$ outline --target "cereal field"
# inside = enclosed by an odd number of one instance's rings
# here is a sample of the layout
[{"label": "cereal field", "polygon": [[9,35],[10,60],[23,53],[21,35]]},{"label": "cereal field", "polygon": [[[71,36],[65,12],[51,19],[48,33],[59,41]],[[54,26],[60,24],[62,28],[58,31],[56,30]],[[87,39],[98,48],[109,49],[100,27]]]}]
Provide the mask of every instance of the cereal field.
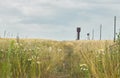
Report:
[{"label": "cereal field", "polygon": [[15,39],[0,39],[0,78],[120,78],[120,44],[119,40],[115,43],[112,42],[114,41],[106,40],[100,40],[102,41],[96,40],[92,40],[86,41],[88,40],[74,41],[55,41],[51,40],[33,39],[21,39],[18,44]]}]

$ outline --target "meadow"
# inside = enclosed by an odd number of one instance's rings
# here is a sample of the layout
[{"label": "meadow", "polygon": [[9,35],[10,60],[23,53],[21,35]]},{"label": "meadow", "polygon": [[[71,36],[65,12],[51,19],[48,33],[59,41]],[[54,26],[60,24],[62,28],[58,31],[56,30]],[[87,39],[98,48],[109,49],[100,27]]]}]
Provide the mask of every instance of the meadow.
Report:
[{"label": "meadow", "polygon": [[113,41],[109,40],[93,40],[69,41],[56,41],[52,40],[32,39],[20,39],[19,43],[17,43],[15,39],[0,39],[0,78],[120,78],[120,40],[118,39],[115,44]]}]

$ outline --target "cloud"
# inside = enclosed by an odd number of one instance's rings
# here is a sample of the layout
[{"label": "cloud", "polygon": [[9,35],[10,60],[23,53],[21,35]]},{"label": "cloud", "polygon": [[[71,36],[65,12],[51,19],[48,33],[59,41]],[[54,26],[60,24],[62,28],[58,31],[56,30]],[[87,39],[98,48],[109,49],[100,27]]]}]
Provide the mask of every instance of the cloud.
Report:
[{"label": "cloud", "polygon": [[[120,5],[120,1],[116,0],[98,0],[100,1],[92,0],[33,0],[35,1],[31,0],[1,0],[0,3],[0,24],[3,26],[0,26],[4,29],[0,29],[0,31],[7,30],[11,31],[9,32],[18,33],[16,32],[28,34],[32,37],[41,37],[46,38],[61,39],[74,39],[76,36],[76,32],[75,28],[78,26],[81,26],[82,28],[82,38],[85,39],[85,36],[87,32],[91,32],[91,31],[93,28],[97,30],[99,29],[99,24],[103,23],[103,28],[107,29],[109,28],[109,30],[107,30],[107,33],[104,29],[103,33],[106,33],[104,36],[103,34],[104,38],[113,38],[112,37],[111,33],[112,34],[113,16],[115,15],[118,17],[120,17],[120,8],[119,10]],[[99,33],[96,31],[97,34],[96,37],[99,38],[99,36],[97,36]],[[117,25],[119,26],[120,24],[118,23]],[[111,35],[108,37],[107,36],[107,35]],[[70,36],[68,37],[66,38],[66,36]],[[116,19],[119,20],[119,19],[120,18]],[[62,33],[65,32],[64,34]],[[71,35],[72,33],[72,37]]]}]

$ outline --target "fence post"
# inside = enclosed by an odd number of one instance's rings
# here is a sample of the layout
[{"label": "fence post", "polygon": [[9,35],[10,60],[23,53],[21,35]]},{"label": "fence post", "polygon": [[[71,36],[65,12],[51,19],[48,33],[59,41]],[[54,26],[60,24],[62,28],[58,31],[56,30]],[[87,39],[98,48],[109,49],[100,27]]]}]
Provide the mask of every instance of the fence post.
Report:
[{"label": "fence post", "polygon": [[94,28],[92,31],[92,40],[94,40]]},{"label": "fence post", "polygon": [[19,34],[17,34],[16,39],[17,43],[19,43]]},{"label": "fence post", "polygon": [[116,16],[114,16],[114,43],[116,39]]},{"label": "fence post", "polygon": [[90,33],[87,33],[87,39],[90,40]]},{"label": "fence post", "polygon": [[100,26],[100,41],[102,37],[102,23]]},{"label": "fence post", "polygon": [[4,30],[4,39],[6,36],[6,30]]},{"label": "fence post", "polygon": [[81,28],[79,27],[77,27],[77,40],[80,40],[80,36]]}]

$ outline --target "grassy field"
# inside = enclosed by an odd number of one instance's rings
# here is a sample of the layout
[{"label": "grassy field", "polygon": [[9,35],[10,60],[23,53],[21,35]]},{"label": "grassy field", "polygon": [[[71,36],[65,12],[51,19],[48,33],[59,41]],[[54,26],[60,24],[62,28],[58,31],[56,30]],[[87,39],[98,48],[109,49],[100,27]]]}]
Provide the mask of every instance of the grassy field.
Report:
[{"label": "grassy field", "polygon": [[119,39],[116,43],[116,45],[111,41],[102,41],[97,40],[91,41],[84,40],[80,41],[55,41],[49,40],[29,39],[21,39],[18,44],[15,39],[0,39],[0,78],[120,78],[120,44]]}]

